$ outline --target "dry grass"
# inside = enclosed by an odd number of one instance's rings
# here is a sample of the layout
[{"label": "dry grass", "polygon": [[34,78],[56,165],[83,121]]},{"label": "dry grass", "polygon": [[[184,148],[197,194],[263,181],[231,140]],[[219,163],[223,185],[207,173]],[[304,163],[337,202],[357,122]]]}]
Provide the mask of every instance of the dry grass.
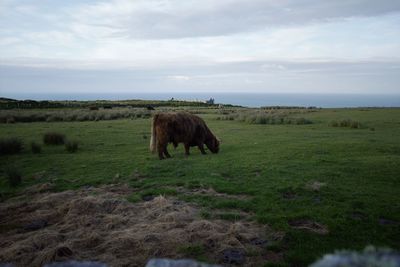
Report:
[{"label": "dry grass", "polygon": [[327,185],[325,184],[327,183],[316,181],[312,181],[305,185],[306,189],[308,189],[312,191],[320,191],[321,188]]},{"label": "dry grass", "polygon": [[[257,266],[263,262],[265,249],[252,243],[255,238],[264,239],[266,235],[276,236],[267,227],[250,222],[232,222],[221,220],[201,220],[200,209],[193,205],[161,196],[155,198],[151,201],[133,204],[123,199],[133,191],[125,186],[108,186],[100,188],[92,188],[75,191],[67,191],[59,193],[40,193],[31,188],[32,199],[27,201],[24,195],[0,204],[0,214],[6,214],[0,218],[0,262],[12,262],[19,266],[40,266],[51,261],[71,259],[82,260],[94,260],[104,262],[112,266],[143,266],[150,258],[159,257],[180,258],[186,256],[181,246],[201,246],[204,251],[204,257],[212,262],[221,262],[220,253],[227,248],[237,248],[246,250],[246,266]],[[33,221],[45,221],[48,225],[35,231],[23,230]]]},{"label": "dry grass", "polygon": [[329,233],[328,227],[324,225],[314,221],[307,219],[298,219],[294,220],[291,220],[288,222],[291,227],[295,229],[308,231],[311,232],[322,235],[325,235]]}]

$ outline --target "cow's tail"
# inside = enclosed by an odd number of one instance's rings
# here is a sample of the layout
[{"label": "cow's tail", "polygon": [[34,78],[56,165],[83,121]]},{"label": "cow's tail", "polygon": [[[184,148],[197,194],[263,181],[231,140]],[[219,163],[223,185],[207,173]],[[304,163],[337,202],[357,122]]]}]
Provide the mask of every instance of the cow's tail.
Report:
[{"label": "cow's tail", "polygon": [[156,151],[156,134],[155,127],[156,121],[158,117],[158,114],[155,114],[153,118],[151,129],[150,147],[150,151],[153,153],[157,152]]}]

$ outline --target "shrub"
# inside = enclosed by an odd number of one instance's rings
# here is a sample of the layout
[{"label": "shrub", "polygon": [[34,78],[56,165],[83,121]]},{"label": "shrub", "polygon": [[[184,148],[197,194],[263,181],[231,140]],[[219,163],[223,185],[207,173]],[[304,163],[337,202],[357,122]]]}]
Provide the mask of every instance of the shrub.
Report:
[{"label": "shrub", "polygon": [[143,108],[119,108],[111,109],[111,105],[109,109],[100,109],[96,106],[91,106],[84,109],[68,110],[13,110],[5,111],[0,114],[0,123],[28,122],[43,121],[51,122],[66,121],[87,121],[110,120],[128,118],[134,119],[141,118],[149,118],[151,115],[151,111]]},{"label": "shrub", "polygon": [[351,121],[350,126],[352,128],[361,128],[361,124],[357,121]]},{"label": "shrub", "polygon": [[349,127],[351,123],[351,121],[347,119],[348,120],[343,120],[339,122],[340,127]]},{"label": "shrub", "polygon": [[19,185],[22,181],[22,177],[20,172],[17,168],[13,167],[8,167],[5,171],[7,179],[10,185],[10,186],[14,187]]},{"label": "shrub", "polygon": [[100,109],[96,106],[91,106],[90,105],[89,110],[98,110]]},{"label": "shrub", "polygon": [[295,123],[295,124],[299,125],[308,124],[312,124],[312,121],[309,120],[305,118],[301,117],[302,118],[296,118]]},{"label": "shrub", "polygon": [[333,127],[347,127],[357,129],[362,127],[361,123],[360,122],[349,119],[343,119],[345,120],[337,121],[332,121],[329,125]]},{"label": "shrub", "polygon": [[336,121],[331,121],[330,126],[335,127],[339,127],[339,123]]},{"label": "shrub", "polygon": [[31,144],[31,147],[32,153],[36,154],[41,153],[41,146],[38,144],[34,142],[31,142],[30,146]]},{"label": "shrub", "polygon": [[76,141],[66,141],[65,143],[65,147],[67,151],[71,153],[75,153],[78,149],[78,142]]},{"label": "shrub", "polygon": [[15,123],[15,118],[13,117],[9,117],[6,119],[6,123]]},{"label": "shrub", "polygon": [[49,133],[45,133],[43,137],[43,142],[47,145],[60,145],[65,143],[65,135],[59,133],[53,132],[47,132]]},{"label": "shrub", "polygon": [[21,152],[23,148],[23,144],[21,140],[17,138],[9,138],[5,139],[0,139],[0,155],[16,154],[17,153]]},{"label": "shrub", "polygon": [[[297,125],[308,124],[312,124],[312,121],[303,117],[299,118],[289,118],[290,113],[286,111],[273,112],[271,111],[268,112],[257,110],[255,111],[243,111],[232,114],[220,116],[217,117],[217,120],[235,120],[245,122],[251,124],[293,124]],[[291,113],[296,113],[295,111]]]}]

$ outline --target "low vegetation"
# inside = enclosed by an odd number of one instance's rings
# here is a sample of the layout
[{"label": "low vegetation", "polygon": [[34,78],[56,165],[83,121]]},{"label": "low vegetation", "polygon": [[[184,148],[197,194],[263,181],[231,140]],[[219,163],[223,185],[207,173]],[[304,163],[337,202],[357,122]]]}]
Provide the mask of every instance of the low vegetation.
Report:
[{"label": "low vegetation", "polygon": [[11,187],[15,187],[21,184],[22,180],[22,176],[20,172],[20,170],[13,166],[7,166],[5,169],[5,174],[9,184]]},{"label": "low vegetation", "polygon": [[[263,250],[245,250],[246,261],[251,257],[258,258],[269,265],[273,256],[281,266],[307,266],[323,255],[339,249],[359,250],[370,244],[400,250],[399,174],[400,170],[400,109],[312,109],[246,110],[238,108],[203,109],[196,107],[192,112],[200,112],[209,127],[222,141],[219,154],[203,155],[193,147],[190,157],[185,158],[182,144],[175,149],[170,149],[171,159],[160,161],[148,151],[151,118],[133,120],[129,119],[94,121],[77,121],[0,124],[0,138],[16,137],[20,140],[39,143],[44,132],[62,133],[69,140],[78,140],[80,145],[76,154],[67,153],[62,146],[45,146],[40,156],[30,153],[8,154],[0,158],[0,201],[13,205],[14,199],[8,199],[21,193],[24,201],[35,207],[28,192],[33,187],[47,188],[66,210],[76,205],[76,217],[83,213],[78,208],[92,207],[90,203],[100,201],[94,206],[100,210],[102,227],[90,226],[99,233],[102,246],[108,251],[110,242],[119,249],[124,239],[128,245],[133,240],[152,240],[146,232],[136,231],[132,222],[132,234],[140,234],[140,239],[123,235],[115,237],[115,233],[126,233],[126,219],[141,223],[145,220],[182,226],[182,220],[174,220],[174,209],[169,216],[158,217],[142,208],[163,196],[170,205],[189,205],[196,208],[198,219],[209,220],[213,224],[201,224],[202,229],[211,229],[216,221],[227,225],[253,223],[261,224],[277,235],[248,241]],[[286,123],[276,125],[245,123],[235,117],[247,113],[257,112],[278,116],[282,111],[284,119],[303,118],[314,123],[296,127]],[[213,262],[216,249],[211,247],[212,243],[198,243],[194,242],[181,242],[175,247],[167,246],[172,250]],[[111,184],[124,184],[127,188],[122,190],[130,202],[116,201],[105,202],[97,196],[121,191],[97,192],[98,188]],[[23,181],[18,187],[12,187],[4,170],[9,165],[18,166],[19,172],[23,174]],[[75,229],[77,221],[62,217],[48,204],[49,211],[57,224],[64,229]],[[87,237],[75,236],[80,231],[66,232],[65,246],[73,246],[67,242],[78,238],[80,247],[96,238],[91,235]],[[355,131],[350,128],[329,126],[332,121],[340,122],[345,117],[363,125]],[[39,248],[42,255],[55,255],[59,241],[49,238],[54,243]],[[140,207],[129,216],[116,220],[114,216],[125,216],[120,212],[125,206]],[[10,235],[10,244],[19,245],[22,240]],[[227,244],[232,241],[233,235],[225,227]],[[50,231],[32,231],[38,239]],[[120,209],[113,209],[111,218],[108,209],[113,205],[121,205]],[[16,215],[22,211],[31,212],[21,204],[21,210],[14,210]],[[233,114],[234,120],[216,119]],[[36,250],[31,251],[32,260],[38,259]],[[43,195],[37,195],[37,203],[43,203]],[[83,197],[89,204],[79,206]],[[92,222],[92,214],[82,219]],[[155,208],[169,207],[160,202]],[[76,190],[77,194],[70,194],[64,190]],[[90,251],[94,258],[96,250],[92,247]],[[153,249],[155,244],[143,242]],[[217,236],[214,231],[206,238]],[[162,234],[166,231],[161,227],[158,233]],[[119,260],[111,253],[112,260]],[[170,237],[177,237],[175,231]],[[126,253],[130,257],[138,256]],[[241,243],[234,243],[237,248]]]},{"label": "low vegetation", "polygon": [[80,121],[96,121],[103,120],[126,119],[149,118],[151,114],[149,110],[141,108],[118,108],[114,109],[97,109],[93,110],[89,109],[70,109],[48,110],[6,110],[1,112],[0,117],[0,123],[30,122],[57,122]]},{"label": "low vegetation", "polygon": [[32,153],[37,154],[41,153],[42,150],[41,145],[35,142],[31,142],[30,145],[31,145],[31,149]]},{"label": "low vegetation", "polygon": [[161,100],[139,100],[135,99],[131,100],[105,100],[83,101],[51,101],[19,100],[7,98],[0,98],[0,109],[51,109],[74,108],[85,108],[93,110],[96,110],[100,108],[104,108],[108,109],[115,108],[127,107],[136,108],[159,107],[182,107],[186,106],[195,107],[212,107],[217,105],[210,102],[202,101],[184,101],[173,99],[163,101]]},{"label": "low vegetation", "polygon": [[61,145],[65,143],[66,139],[65,135],[57,132],[48,132],[43,135],[43,140],[44,144],[49,145]]},{"label": "low vegetation", "polygon": [[23,147],[23,142],[18,138],[1,138],[0,141],[0,155],[7,155],[19,153],[22,151]]},{"label": "low vegetation", "polygon": [[78,141],[72,140],[74,141],[67,140],[65,143],[66,152],[67,151],[71,153],[75,153],[78,149],[79,144]]},{"label": "low vegetation", "polygon": [[261,110],[244,110],[235,112],[217,117],[217,120],[234,120],[244,122],[251,124],[296,124],[294,125],[311,124],[312,121],[303,117],[294,117],[289,115],[296,113],[295,112],[279,111],[280,112],[272,111],[268,112]]},{"label": "low vegetation", "polygon": [[349,119],[344,119],[346,120],[338,120],[340,121],[335,120],[330,122],[330,126],[335,127],[345,127],[357,129],[362,127],[361,123],[357,121]]}]

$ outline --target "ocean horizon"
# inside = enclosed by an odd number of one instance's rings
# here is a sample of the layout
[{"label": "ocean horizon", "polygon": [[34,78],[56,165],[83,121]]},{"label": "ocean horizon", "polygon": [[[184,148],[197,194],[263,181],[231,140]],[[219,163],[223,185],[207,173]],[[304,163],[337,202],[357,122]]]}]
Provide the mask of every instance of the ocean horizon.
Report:
[{"label": "ocean horizon", "polygon": [[168,100],[172,98],[176,100],[199,101],[204,101],[214,97],[215,103],[222,104],[229,104],[250,107],[275,106],[293,106],[331,108],[360,107],[400,107],[400,94],[313,94],[305,93],[301,94],[279,93],[220,93],[178,93],[172,92],[170,93],[117,93],[113,94],[109,93],[92,93],[52,94],[14,94],[0,95],[0,97],[4,97],[22,100],[110,100],[127,100],[131,99],[150,100]]}]

